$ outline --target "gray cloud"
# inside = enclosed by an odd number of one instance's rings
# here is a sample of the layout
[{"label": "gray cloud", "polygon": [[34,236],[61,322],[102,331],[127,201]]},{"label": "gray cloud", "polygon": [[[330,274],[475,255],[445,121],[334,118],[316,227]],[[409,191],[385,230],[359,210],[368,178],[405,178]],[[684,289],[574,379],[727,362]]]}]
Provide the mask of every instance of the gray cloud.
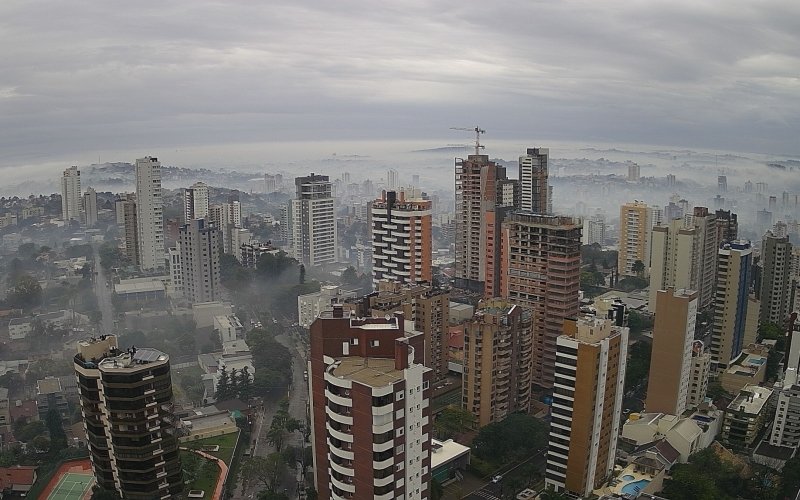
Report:
[{"label": "gray cloud", "polygon": [[374,2],[350,0],[320,1],[223,2],[207,0],[108,2],[77,0],[71,2],[4,0],[0,5],[0,148],[4,153],[3,165],[22,165],[34,160],[84,155],[94,151],[266,140],[447,137],[447,126],[479,123],[501,138],[576,139],[727,148],[796,154],[800,117],[800,40],[796,28],[800,4],[793,0],[742,1],[658,0],[645,2],[613,1],[522,1],[484,2],[434,1]]}]

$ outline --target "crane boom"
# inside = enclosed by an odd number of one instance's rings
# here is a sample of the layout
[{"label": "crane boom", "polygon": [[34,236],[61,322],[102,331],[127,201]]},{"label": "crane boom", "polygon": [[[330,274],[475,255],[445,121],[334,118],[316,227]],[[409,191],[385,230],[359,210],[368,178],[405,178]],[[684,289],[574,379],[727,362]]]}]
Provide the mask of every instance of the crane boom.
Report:
[{"label": "crane boom", "polygon": [[473,128],[457,127],[450,127],[451,130],[455,130],[466,131],[474,132],[476,134],[475,145],[475,153],[476,155],[480,154],[480,149],[484,149],[486,147],[480,143],[480,138],[481,134],[485,134],[486,131],[477,126]]}]

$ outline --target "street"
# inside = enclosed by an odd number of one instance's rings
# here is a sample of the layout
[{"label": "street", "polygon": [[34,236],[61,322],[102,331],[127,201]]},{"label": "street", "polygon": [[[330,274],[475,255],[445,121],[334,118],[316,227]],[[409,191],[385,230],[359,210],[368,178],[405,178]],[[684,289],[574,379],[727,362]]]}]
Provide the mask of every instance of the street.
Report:
[{"label": "street", "polygon": [[[292,380],[288,389],[289,409],[289,414],[304,426],[306,422],[307,388],[303,375],[306,369],[305,350],[295,338],[285,333],[275,337],[277,341],[286,347],[292,355]],[[280,397],[273,401],[265,401],[265,408],[257,417],[251,439],[254,444],[251,451],[254,456],[266,456],[275,451],[274,447],[269,444],[266,436],[268,432],[273,418],[278,408]],[[297,479],[299,470],[295,468],[295,464],[288,464],[287,472],[284,478],[284,487],[289,498],[298,498],[298,484]],[[245,491],[238,487],[231,498],[244,500],[254,498],[260,487],[253,485]],[[287,436],[285,445],[295,446],[304,449],[303,437],[300,432],[294,432]]]}]

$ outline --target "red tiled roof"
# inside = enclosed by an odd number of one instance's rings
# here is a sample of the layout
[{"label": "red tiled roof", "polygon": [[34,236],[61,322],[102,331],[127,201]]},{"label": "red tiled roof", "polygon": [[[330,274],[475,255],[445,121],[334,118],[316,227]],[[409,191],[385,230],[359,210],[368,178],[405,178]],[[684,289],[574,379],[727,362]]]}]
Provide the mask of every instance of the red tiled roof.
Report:
[{"label": "red tiled roof", "polygon": [[20,406],[16,406],[16,401],[11,400],[9,406],[9,410],[10,418],[12,423],[21,418],[31,418],[38,419],[38,409],[35,401],[30,400],[22,402]]},{"label": "red tiled roof", "polygon": [[36,467],[32,466],[21,466],[17,466],[0,468],[0,488],[4,490],[16,486],[30,486],[35,482],[36,476]]}]

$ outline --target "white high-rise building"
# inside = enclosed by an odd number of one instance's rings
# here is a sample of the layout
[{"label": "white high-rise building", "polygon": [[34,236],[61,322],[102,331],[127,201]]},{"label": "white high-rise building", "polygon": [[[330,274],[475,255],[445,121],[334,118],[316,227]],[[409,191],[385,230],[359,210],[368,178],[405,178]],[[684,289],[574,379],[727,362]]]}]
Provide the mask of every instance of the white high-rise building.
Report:
[{"label": "white high-rise building", "polygon": [[96,225],[98,216],[97,201],[97,196],[96,192],[93,188],[89,187],[84,194],[83,199],[83,207],[84,221],[87,227],[92,227]]},{"label": "white high-rise building", "polygon": [[148,157],[137,159],[135,164],[136,184],[136,210],[140,265],[142,269],[149,270],[165,267],[165,251],[163,213],[163,203],[161,181],[161,164],[156,157]]},{"label": "white high-rise building", "polygon": [[64,170],[61,180],[62,210],[62,219],[65,221],[75,220],[80,222],[82,208],[80,172],[76,165]]},{"label": "white high-rise building", "polygon": [[798,380],[798,369],[800,369],[800,332],[789,332],[788,354],[782,380],[775,386],[779,386],[777,408],[769,441],[771,445],[797,448],[800,444],[800,380]]},{"label": "white high-rise building", "polygon": [[204,182],[197,182],[190,187],[184,190],[184,209],[185,223],[194,219],[207,218],[209,211],[209,188]]},{"label": "white high-rise building", "polygon": [[334,200],[332,196],[332,186],[328,176],[316,175],[312,172],[310,176],[295,178],[296,198],[292,200],[291,229],[292,252],[295,259],[306,265],[314,266],[329,263],[336,262],[337,233]]},{"label": "white high-rise building", "polygon": [[389,169],[387,173],[387,190],[396,190],[399,186],[399,175],[397,171],[393,169]]},{"label": "white high-rise building", "polygon": [[602,246],[605,245],[606,235],[606,227],[605,216],[602,214],[595,214],[584,223],[584,244],[589,245],[597,244]]}]

